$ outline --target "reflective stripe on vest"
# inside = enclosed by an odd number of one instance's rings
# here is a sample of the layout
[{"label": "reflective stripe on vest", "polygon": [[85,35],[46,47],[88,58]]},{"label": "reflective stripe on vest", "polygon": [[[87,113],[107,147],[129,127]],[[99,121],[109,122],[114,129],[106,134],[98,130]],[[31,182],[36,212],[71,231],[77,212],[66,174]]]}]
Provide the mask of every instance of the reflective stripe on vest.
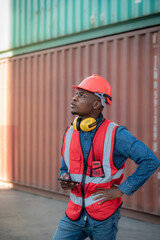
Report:
[{"label": "reflective stripe on vest", "polygon": [[103,168],[106,179],[107,178],[111,176],[110,160],[111,146],[112,132],[115,126],[117,126],[117,124],[116,124],[112,122],[111,122],[108,127],[106,134],[104,143],[103,156]]},{"label": "reflective stripe on vest", "polygon": [[[101,194],[96,194],[98,195],[91,196],[87,198],[83,199],[85,200],[85,207],[87,207],[101,200],[103,200],[103,198],[98,199],[96,200],[92,200]],[[82,198],[78,197],[77,197],[72,193],[70,191],[70,200],[77,205],[83,206],[82,205]]]},{"label": "reflective stripe on vest", "polygon": [[[94,177],[86,176],[85,183],[87,184],[92,182],[93,183],[98,184],[107,183],[113,180],[120,178],[123,173],[124,173],[125,169],[124,168],[119,170],[116,172],[117,173],[111,176],[102,178],[100,177]],[[81,182],[82,178],[82,174],[70,174],[72,180],[74,181]]]},{"label": "reflective stripe on vest", "polygon": [[69,170],[70,168],[70,153],[69,155],[70,149],[70,144],[72,136],[74,130],[75,129],[71,126],[67,132],[66,134],[65,145],[64,158],[66,165],[68,168]]},{"label": "reflective stripe on vest", "polygon": [[[111,175],[108,179],[106,178],[102,178],[96,177],[94,178],[86,176],[86,179],[85,183],[90,183],[88,182],[96,183],[104,183],[111,182],[109,181],[122,177],[120,176],[124,173],[124,169],[122,169],[117,172],[117,173],[112,176]],[[98,193],[97,195],[91,196],[87,198],[84,199],[85,203],[85,207],[87,207],[101,200],[103,200],[103,198],[102,198],[95,200],[93,199],[95,198],[100,195]],[[82,206],[82,197],[78,197],[71,192],[70,193],[70,198],[72,202],[78,205]],[[74,176],[77,181],[77,176],[75,173],[76,177],[74,175],[73,177],[74,173],[73,175],[72,173],[71,178],[74,179]],[[82,175],[79,175],[79,177],[82,177]],[[100,178],[102,180],[99,182]]]}]

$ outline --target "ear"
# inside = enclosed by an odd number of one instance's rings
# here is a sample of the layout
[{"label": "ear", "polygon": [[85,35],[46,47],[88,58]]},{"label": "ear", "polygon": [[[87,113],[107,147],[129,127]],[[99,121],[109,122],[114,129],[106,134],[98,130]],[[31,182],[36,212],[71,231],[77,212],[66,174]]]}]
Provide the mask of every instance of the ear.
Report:
[{"label": "ear", "polygon": [[101,101],[97,100],[96,99],[93,103],[93,109],[95,110],[99,110],[101,107],[102,106]]}]

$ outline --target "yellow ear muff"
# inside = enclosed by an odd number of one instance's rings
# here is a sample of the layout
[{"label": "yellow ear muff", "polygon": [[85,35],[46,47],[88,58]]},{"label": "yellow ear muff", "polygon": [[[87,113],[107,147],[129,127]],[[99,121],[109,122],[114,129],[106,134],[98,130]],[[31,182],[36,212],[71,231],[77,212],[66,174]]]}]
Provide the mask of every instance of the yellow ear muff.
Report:
[{"label": "yellow ear muff", "polygon": [[77,123],[78,117],[76,117],[72,123],[73,128],[78,131],[77,127]]},{"label": "yellow ear muff", "polygon": [[79,131],[81,130],[85,132],[91,131],[92,130],[96,128],[97,124],[101,122],[102,121],[102,117],[101,119],[97,121],[93,118],[87,118],[83,120],[82,119],[81,117],[76,117],[72,123],[71,124],[75,130]]},{"label": "yellow ear muff", "polygon": [[93,130],[95,127],[96,129],[97,124],[96,120],[93,118],[87,118],[83,120],[80,122],[80,129],[85,132],[87,132]]}]

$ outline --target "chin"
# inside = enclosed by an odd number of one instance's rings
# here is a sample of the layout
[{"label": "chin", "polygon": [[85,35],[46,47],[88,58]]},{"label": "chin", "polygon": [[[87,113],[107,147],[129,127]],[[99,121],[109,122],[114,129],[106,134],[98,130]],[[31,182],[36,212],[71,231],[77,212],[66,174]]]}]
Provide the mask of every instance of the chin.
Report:
[{"label": "chin", "polygon": [[78,115],[78,113],[72,112],[71,111],[72,115]]},{"label": "chin", "polygon": [[78,113],[73,111],[71,111],[71,114],[74,115],[78,115]]}]

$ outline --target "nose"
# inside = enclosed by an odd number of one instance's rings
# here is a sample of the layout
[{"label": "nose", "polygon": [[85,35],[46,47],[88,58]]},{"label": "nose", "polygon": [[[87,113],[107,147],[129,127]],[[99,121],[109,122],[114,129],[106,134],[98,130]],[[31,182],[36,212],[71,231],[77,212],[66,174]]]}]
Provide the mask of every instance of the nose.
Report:
[{"label": "nose", "polygon": [[77,101],[78,100],[78,96],[76,94],[72,99],[73,101]]}]

